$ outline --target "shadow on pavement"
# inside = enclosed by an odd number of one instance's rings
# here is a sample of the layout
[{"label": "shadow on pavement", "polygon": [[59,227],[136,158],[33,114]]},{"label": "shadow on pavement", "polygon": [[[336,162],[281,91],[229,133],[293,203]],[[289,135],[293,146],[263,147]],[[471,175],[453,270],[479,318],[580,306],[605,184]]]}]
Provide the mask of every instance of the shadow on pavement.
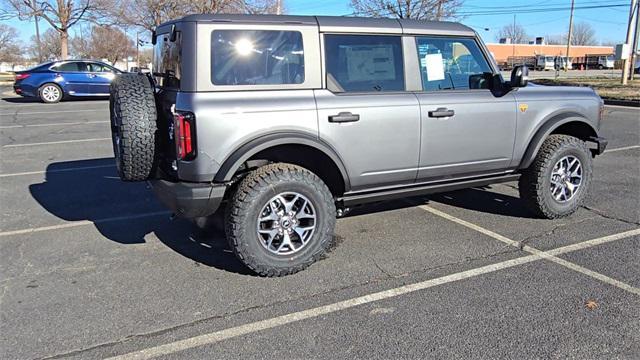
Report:
[{"label": "shadow on pavement", "polygon": [[[236,259],[229,249],[223,231],[218,228],[209,227],[204,231],[189,221],[180,219],[170,220],[169,213],[156,199],[152,192],[144,182],[122,182],[117,175],[112,157],[98,159],[53,163],[46,168],[45,182],[29,185],[30,193],[37,202],[50,213],[66,221],[91,221],[102,235],[112,241],[123,244],[137,244],[145,242],[145,236],[152,233],[165,245],[180,254],[201,264],[236,273],[249,274],[248,270]],[[421,197],[371,204],[354,208],[347,216],[355,216],[385,212],[427,203],[430,199],[454,206],[477,211],[513,217],[532,217],[518,198],[479,189],[470,189],[425,197]],[[146,214],[155,214],[151,216],[139,216]],[[72,168],[76,170],[65,171]]]},{"label": "shadow on pavement", "polygon": [[[50,213],[66,221],[91,221],[99,232],[107,239],[122,244],[144,244],[146,235],[153,234],[168,247],[180,254],[198,263],[234,273],[246,274],[250,273],[235,257],[228,247],[224,234],[219,230],[213,229],[201,230],[192,223],[183,219],[170,220],[168,211],[158,203],[153,194],[144,182],[129,183],[121,181],[116,172],[113,158],[96,159],[53,163],[46,168],[45,182],[28,185],[30,193],[37,202]],[[144,217],[138,215],[157,213],[156,215]],[[81,168],[73,171],[63,171],[71,168]],[[112,218],[120,218],[115,221],[103,221]]]}]

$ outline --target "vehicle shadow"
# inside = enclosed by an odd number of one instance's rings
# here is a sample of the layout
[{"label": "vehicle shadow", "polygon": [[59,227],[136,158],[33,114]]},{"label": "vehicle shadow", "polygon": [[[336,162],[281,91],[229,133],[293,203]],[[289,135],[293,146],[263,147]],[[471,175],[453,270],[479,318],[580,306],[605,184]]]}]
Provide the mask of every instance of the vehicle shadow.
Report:
[{"label": "vehicle shadow", "polygon": [[[47,167],[44,182],[29,185],[30,194],[48,212],[65,221],[90,221],[105,238],[121,244],[138,244],[146,242],[145,237],[151,234],[172,250],[200,264],[239,274],[251,274],[238,260],[229,249],[223,232],[220,228],[210,227],[203,230],[190,221],[180,219],[170,220],[168,211],[158,202],[150,189],[142,182],[122,182],[116,174],[113,158],[96,159],[53,163]],[[532,217],[518,198],[482,189],[470,189],[449,193],[370,204],[354,208],[347,216],[355,216],[385,212],[425,204],[432,200],[454,206],[477,211],[513,217]]]},{"label": "vehicle shadow", "polygon": [[[14,104],[29,103],[35,103],[44,104],[39,98],[31,97],[27,97],[17,96],[15,97],[2,97],[1,100],[10,103]],[[98,100],[108,100],[108,97],[79,97],[71,99],[65,97],[60,103],[71,102],[95,101]]]},{"label": "vehicle shadow", "polygon": [[189,221],[181,219],[170,220],[170,213],[158,201],[144,182],[129,183],[121,181],[117,175],[113,158],[98,159],[52,163],[46,168],[45,181],[29,185],[30,195],[48,212],[65,221],[90,221],[104,238],[122,244],[138,244],[146,242],[145,238],[151,234],[172,250],[200,264],[239,274],[251,274],[248,270],[240,263],[229,249],[222,231],[211,228],[203,231]]}]

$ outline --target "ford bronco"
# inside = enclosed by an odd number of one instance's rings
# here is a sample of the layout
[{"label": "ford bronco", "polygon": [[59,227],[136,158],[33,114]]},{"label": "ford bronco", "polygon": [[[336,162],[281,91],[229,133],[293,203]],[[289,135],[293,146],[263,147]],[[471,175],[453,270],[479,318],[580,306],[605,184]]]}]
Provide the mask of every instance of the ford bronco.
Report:
[{"label": "ford bronco", "polygon": [[148,181],[161,201],[181,217],[197,219],[223,214],[229,247],[246,266],[262,276],[281,276],[300,271],[321,257],[333,243],[336,219],[357,204],[519,180],[520,196],[537,217],[556,218],[571,215],[587,195],[592,178],[592,157],[602,153],[608,143],[598,134],[604,103],[591,88],[528,86],[528,68],[518,65],[506,82],[477,33],[464,25],[450,22],[310,16],[192,15],[159,25],[153,35],[153,74],[121,74],[111,84],[110,109],[114,153],[119,174],[123,181]]}]

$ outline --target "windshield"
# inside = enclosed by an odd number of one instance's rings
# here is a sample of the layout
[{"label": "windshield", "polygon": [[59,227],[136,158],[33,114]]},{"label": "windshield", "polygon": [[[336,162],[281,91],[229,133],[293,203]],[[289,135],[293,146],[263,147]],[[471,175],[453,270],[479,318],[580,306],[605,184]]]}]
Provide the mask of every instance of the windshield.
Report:
[{"label": "windshield", "polygon": [[169,33],[158,35],[156,43],[154,47],[153,62],[153,74],[157,85],[161,87],[170,88],[180,88],[181,69],[180,65],[181,61],[181,32],[177,32],[175,41],[170,41],[170,35]]}]

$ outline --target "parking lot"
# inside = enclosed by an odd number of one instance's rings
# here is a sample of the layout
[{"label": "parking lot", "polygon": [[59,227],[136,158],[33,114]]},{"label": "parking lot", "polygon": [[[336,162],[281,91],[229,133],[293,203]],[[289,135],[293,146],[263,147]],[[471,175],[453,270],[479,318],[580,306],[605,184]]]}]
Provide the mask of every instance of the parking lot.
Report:
[{"label": "parking lot", "polygon": [[181,219],[173,220],[143,183],[123,183],[117,176],[112,158],[107,100],[78,101],[47,105],[7,96],[8,87],[0,90],[0,212],[0,358],[99,358],[138,359],[154,357],[183,359],[204,358],[573,358],[637,358],[640,351],[640,110],[608,105],[601,131],[609,140],[609,151],[594,160],[594,183],[585,205],[572,217],[553,221],[533,218],[524,208],[513,183],[359,207],[337,223],[338,246],[324,259],[303,272],[283,278],[258,278],[247,271],[227,248],[223,233],[213,229],[204,231]]}]

